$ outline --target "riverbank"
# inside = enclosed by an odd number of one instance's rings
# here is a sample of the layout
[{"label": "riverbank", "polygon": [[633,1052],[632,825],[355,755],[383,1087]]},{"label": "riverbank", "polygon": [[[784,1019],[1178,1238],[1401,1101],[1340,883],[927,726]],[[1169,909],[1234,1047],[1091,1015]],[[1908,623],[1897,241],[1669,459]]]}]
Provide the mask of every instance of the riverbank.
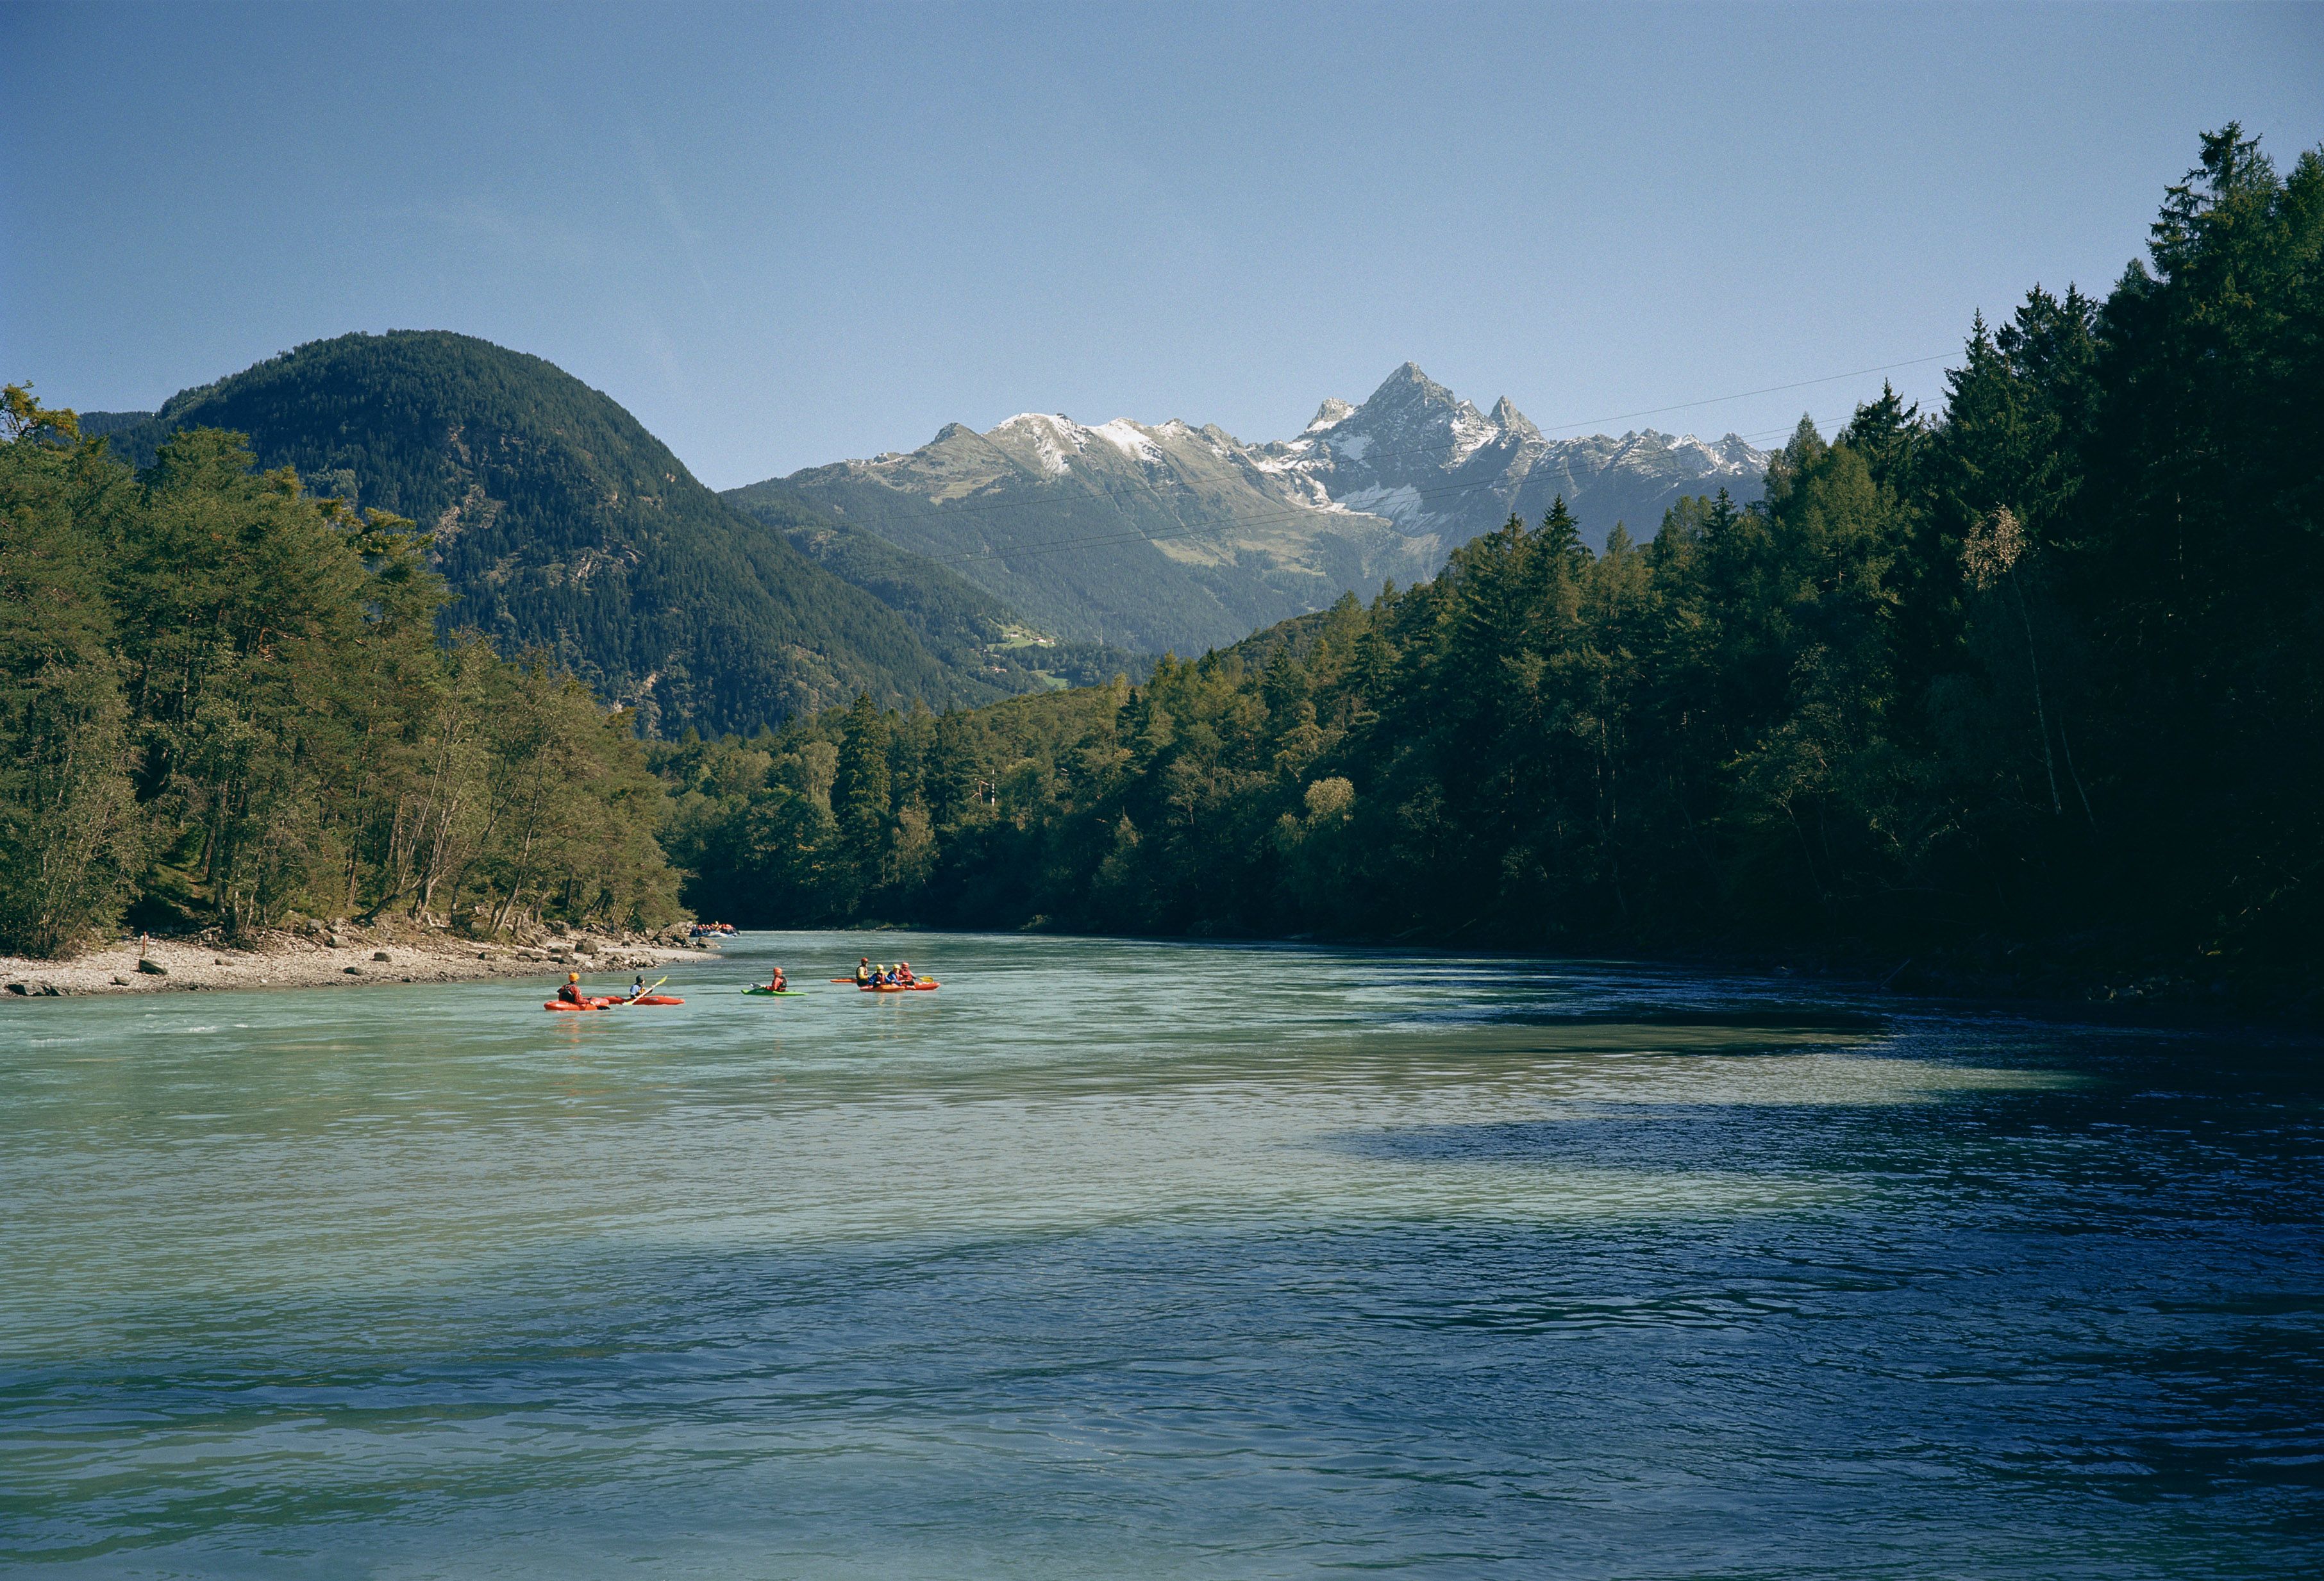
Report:
[{"label": "riverbank", "polygon": [[0,996],[32,997],[203,990],[341,986],[384,982],[436,983],[493,977],[556,977],[577,970],[586,981],[697,957],[706,948],[661,937],[616,931],[572,931],[522,941],[465,939],[447,929],[343,924],[304,931],[273,931],[235,948],[197,936],[125,940],[59,962],[0,956]]}]

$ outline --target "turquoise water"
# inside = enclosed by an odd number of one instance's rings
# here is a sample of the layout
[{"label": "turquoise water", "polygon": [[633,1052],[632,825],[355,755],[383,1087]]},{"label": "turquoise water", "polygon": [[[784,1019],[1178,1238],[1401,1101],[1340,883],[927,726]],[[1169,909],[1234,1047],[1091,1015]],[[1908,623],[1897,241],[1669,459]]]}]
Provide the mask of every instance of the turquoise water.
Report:
[{"label": "turquoise water", "polygon": [[[959,936],[752,935],[673,975],[684,1007],[552,1018],[539,986],[492,984],[35,1002],[0,1008],[0,1567],[57,1576],[1272,1576],[1358,1571],[1447,1576],[2264,1576],[2324,1568],[2324,1089],[2313,1046],[1905,1009],[1819,992],[1628,968],[1304,949]],[[816,979],[907,948],[941,993],[752,1000],[736,991],[771,960]]]}]

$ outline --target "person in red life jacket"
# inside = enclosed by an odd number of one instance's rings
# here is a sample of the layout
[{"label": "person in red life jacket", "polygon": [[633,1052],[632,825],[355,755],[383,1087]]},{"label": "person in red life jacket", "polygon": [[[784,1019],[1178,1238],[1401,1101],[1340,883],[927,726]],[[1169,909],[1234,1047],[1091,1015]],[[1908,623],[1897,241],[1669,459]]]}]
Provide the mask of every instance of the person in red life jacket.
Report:
[{"label": "person in red life jacket", "polygon": [[589,1003],[579,987],[577,973],[568,973],[567,980],[559,989],[558,997],[561,1002],[585,1006]]},{"label": "person in red life jacket", "polygon": [[899,985],[908,986],[918,980],[908,962],[899,962],[895,974],[895,980]]}]

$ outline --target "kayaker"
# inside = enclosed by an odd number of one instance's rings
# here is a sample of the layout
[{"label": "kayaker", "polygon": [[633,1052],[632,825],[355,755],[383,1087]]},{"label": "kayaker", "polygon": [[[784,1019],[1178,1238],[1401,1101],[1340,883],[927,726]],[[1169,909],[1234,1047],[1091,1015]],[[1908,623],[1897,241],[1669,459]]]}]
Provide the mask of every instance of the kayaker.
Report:
[{"label": "kayaker", "polygon": [[642,997],[645,992],[645,987],[641,972],[636,975],[633,980],[632,991],[630,998],[633,1000]]},{"label": "kayaker", "polygon": [[878,977],[877,970],[872,966],[867,956],[860,958],[854,975],[859,987],[876,982]]},{"label": "kayaker", "polygon": [[785,992],[788,986],[787,979],[783,968],[778,966],[773,968],[770,980],[767,986],[768,992],[779,994]]},{"label": "kayaker", "polygon": [[896,971],[896,981],[902,985],[909,985],[917,980],[908,962],[899,962]]},{"label": "kayaker", "polygon": [[567,982],[559,988],[558,997],[561,1002],[586,1006],[588,1002],[579,987],[577,973],[568,973]]}]

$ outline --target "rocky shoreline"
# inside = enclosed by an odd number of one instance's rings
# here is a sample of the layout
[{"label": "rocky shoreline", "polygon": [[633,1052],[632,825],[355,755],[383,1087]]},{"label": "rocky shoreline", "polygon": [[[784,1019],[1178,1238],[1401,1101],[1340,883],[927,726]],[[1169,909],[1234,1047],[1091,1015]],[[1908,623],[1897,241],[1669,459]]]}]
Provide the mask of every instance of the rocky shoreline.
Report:
[{"label": "rocky shoreline", "polygon": [[274,931],[233,947],[204,935],[122,940],[62,961],[0,956],[0,999],[180,991],[339,986],[384,983],[434,983],[496,977],[559,978],[569,970],[590,979],[698,957],[709,948],[673,930],[656,935],[597,930],[554,931],[521,939],[472,940],[445,929],[339,923]]}]

